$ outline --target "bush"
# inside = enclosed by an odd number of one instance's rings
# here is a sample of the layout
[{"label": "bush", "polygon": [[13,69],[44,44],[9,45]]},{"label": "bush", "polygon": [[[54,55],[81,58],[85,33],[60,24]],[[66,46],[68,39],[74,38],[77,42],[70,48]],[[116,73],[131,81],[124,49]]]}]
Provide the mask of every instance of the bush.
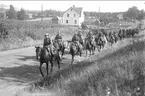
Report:
[{"label": "bush", "polygon": [[7,38],[8,36],[8,31],[5,26],[3,22],[1,23],[0,24],[0,38]]}]

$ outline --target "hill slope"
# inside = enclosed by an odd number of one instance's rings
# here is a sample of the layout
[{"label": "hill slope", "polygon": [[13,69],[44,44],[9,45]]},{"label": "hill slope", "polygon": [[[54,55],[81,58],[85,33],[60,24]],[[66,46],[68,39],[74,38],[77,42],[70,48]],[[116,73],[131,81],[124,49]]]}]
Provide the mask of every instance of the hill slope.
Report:
[{"label": "hill slope", "polygon": [[[25,91],[20,92],[16,95],[19,96],[25,96],[28,90],[33,93],[29,94],[30,95],[37,96],[42,95],[40,96],[45,96],[46,94],[50,94],[50,96],[106,96],[107,94],[111,94],[111,96],[130,96],[130,94],[134,94],[137,92],[133,91],[138,87],[136,86],[140,86],[139,83],[145,84],[143,81],[144,81],[145,71],[145,40],[144,32],[141,32],[139,35],[132,38],[126,39],[123,40],[118,42],[111,47],[105,49],[104,48],[102,52],[98,53],[97,52],[95,56],[90,57],[90,58],[72,66],[73,67],[68,67],[61,70],[53,74],[52,75],[41,80],[36,82],[29,87],[25,89]],[[140,81],[137,79],[141,77]]]}]

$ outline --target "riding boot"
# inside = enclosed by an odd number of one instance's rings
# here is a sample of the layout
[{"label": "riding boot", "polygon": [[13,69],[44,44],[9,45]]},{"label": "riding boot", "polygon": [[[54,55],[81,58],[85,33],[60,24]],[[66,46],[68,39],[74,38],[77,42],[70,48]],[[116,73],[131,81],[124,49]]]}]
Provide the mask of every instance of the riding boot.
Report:
[{"label": "riding boot", "polygon": [[77,53],[78,55],[80,51],[80,47],[78,45],[78,49]]},{"label": "riding boot", "polygon": [[60,53],[57,54],[60,56],[58,56],[60,60],[61,62],[62,60],[60,54]]}]

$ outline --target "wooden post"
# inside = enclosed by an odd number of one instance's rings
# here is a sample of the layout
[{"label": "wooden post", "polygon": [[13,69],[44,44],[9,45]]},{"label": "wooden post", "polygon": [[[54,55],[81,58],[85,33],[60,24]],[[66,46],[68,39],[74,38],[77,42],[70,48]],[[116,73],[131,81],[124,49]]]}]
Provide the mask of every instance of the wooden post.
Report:
[{"label": "wooden post", "polygon": [[42,1],[41,8],[41,21],[43,21],[43,3]]}]

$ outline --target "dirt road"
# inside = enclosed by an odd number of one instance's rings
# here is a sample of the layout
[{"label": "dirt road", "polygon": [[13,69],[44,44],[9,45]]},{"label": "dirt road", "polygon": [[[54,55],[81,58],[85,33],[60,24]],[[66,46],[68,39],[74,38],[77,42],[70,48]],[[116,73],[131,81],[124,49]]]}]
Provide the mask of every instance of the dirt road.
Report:
[{"label": "dirt road", "polygon": [[[28,47],[30,48],[26,48],[13,50],[2,52],[0,52],[0,94],[1,94],[0,96],[13,96],[17,90],[24,87],[28,84],[33,81],[38,80],[42,78],[39,71],[38,66],[39,68],[39,60],[38,62],[35,58],[35,47]],[[70,62],[70,55],[66,53],[61,63],[61,68],[63,68],[69,66]],[[57,71],[57,64],[54,64],[54,73],[56,69]],[[45,72],[45,63],[43,66],[43,72]],[[78,59],[76,56],[75,60],[77,61]]]}]

